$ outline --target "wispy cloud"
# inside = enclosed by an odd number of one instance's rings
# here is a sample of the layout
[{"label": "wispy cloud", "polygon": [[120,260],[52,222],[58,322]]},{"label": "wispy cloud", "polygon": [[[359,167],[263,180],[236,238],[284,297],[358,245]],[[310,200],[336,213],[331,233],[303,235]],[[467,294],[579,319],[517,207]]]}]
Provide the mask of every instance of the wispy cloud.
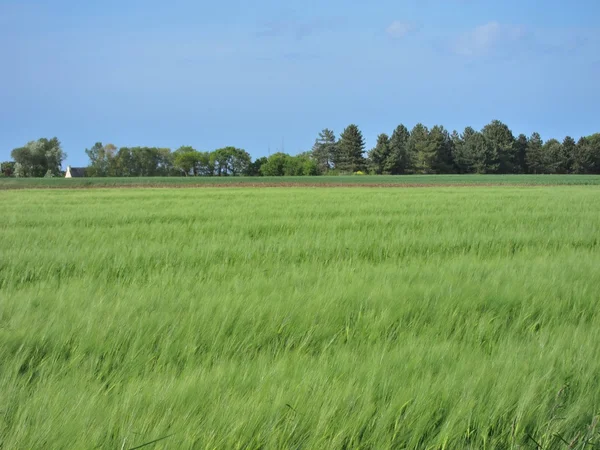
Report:
[{"label": "wispy cloud", "polygon": [[525,36],[525,29],[519,26],[503,25],[495,21],[482,25],[478,26],[472,30],[459,36],[455,41],[452,50],[459,55],[472,57],[477,56],[482,56],[487,54],[499,46],[515,42],[521,39]]},{"label": "wispy cloud", "polygon": [[415,30],[415,26],[411,23],[399,21],[400,20],[395,20],[385,30],[387,35],[392,38],[399,39],[404,37],[410,33]]}]

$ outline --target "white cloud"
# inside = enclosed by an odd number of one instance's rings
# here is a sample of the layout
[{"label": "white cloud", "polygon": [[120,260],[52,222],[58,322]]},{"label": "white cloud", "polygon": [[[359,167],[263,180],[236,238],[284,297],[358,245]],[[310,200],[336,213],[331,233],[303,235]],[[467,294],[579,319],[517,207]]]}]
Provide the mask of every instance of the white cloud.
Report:
[{"label": "white cloud", "polygon": [[455,53],[465,56],[479,56],[484,55],[491,51],[496,46],[510,42],[514,42],[524,36],[524,29],[521,27],[502,25],[494,21],[483,25],[478,26],[472,30],[460,36],[455,42],[453,48]]},{"label": "white cloud", "polygon": [[387,35],[393,38],[402,38],[414,30],[414,26],[412,24],[395,20],[386,28]]}]

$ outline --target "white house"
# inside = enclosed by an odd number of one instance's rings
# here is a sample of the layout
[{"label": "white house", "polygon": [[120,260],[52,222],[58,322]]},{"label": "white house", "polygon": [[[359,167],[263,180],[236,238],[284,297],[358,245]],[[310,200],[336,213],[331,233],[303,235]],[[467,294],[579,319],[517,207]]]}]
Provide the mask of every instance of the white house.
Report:
[{"label": "white house", "polygon": [[85,177],[85,168],[75,168],[67,165],[67,169],[65,174],[65,178]]}]

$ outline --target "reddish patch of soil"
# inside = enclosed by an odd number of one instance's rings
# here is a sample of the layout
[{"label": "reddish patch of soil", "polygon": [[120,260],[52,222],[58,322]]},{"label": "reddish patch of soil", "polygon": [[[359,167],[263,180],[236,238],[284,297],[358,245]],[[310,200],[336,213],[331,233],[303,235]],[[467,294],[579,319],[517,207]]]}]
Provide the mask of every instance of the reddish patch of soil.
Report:
[{"label": "reddish patch of soil", "polygon": [[526,187],[549,186],[553,184],[520,184],[516,183],[512,184],[502,183],[457,183],[455,184],[415,183],[307,183],[283,182],[279,183],[243,183],[201,183],[197,184],[177,183],[170,184],[166,183],[156,183],[108,185],[97,184],[81,185],[29,186],[25,185],[21,186],[12,186],[3,188],[8,190],[31,189],[85,189],[129,189],[134,188],[138,189],[151,188],[155,189],[160,188],[171,189],[180,188],[184,189],[193,188],[400,188],[469,187]]}]

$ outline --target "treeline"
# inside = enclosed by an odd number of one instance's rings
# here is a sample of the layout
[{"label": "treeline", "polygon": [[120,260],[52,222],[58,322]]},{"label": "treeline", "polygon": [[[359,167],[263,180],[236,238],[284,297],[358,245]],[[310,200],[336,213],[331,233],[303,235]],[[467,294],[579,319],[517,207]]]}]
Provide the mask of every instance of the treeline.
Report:
[{"label": "treeline", "polygon": [[[226,147],[208,152],[199,151],[189,146],[184,146],[174,151],[167,148],[145,147],[117,147],[111,144],[97,143],[85,151],[89,159],[86,175],[102,177],[163,176],[289,176],[364,173],[401,175],[406,174],[571,174],[600,174],[600,133],[577,139],[567,136],[561,141],[552,138],[544,142],[538,133],[515,136],[506,124],[496,120],[477,131],[468,126],[462,133],[455,131],[450,133],[442,126],[436,125],[430,129],[419,123],[411,130],[400,124],[390,135],[383,133],[378,136],[375,147],[366,152],[363,135],[356,125],[348,125],[338,138],[332,130],[326,129],[319,134],[311,150],[297,155],[291,155],[280,152],[253,160],[245,150],[234,147]],[[61,164],[66,157],[57,138],[34,141],[12,152],[13,162],[3,163],[1,173],[5,176],[55,176],[61,174]]]},{"label": "treeline", "polygon": [[253,161],[249,153],[242,149],[231,147],[222,148],[209,152],[199,151],[189,146],[183,146],[173,152],[166,148],[143,147],[123,148],[118,149],[112,144],[104,145],[97,143],[90,149],[85,150],[91,162],[87,168],[87,175],[100,177],[143,176],[250,176],[318,175],[317,166],[308,154],[293,156],[282,153],[276,153],[268,157],[263,157]]},{"label": "treeline", "polygon": [[336,169],[345,172],[367,171],[374,174],[485,174],[600,174],[600,133],[580,138],[577,142],[569,135],[561,142],[554,138],[544,142],[538,132],[528,137],[522,134],[516,137],[504,123],[496,120],[487,125],[479,132],[468,126],[461,134],[454,130],[451,134],[442,126],[435,126],[430,129],[419,123],[410,131],[403,125],[399,125],[390,135],[383,133],[378,136],[376,146],[364,157],[364,141],[360,132],[354,124],[345,129],[337,141],[332,130],[322,130],[313,147],[312,154],[321,173]]}]

